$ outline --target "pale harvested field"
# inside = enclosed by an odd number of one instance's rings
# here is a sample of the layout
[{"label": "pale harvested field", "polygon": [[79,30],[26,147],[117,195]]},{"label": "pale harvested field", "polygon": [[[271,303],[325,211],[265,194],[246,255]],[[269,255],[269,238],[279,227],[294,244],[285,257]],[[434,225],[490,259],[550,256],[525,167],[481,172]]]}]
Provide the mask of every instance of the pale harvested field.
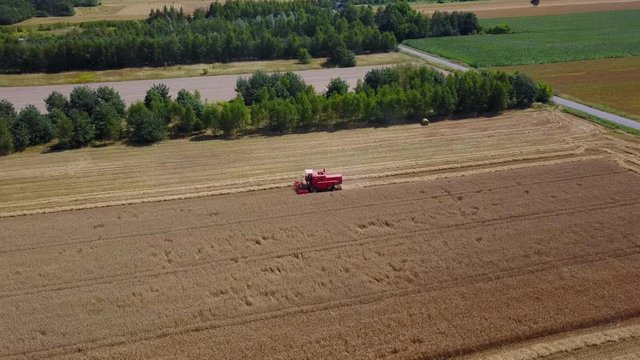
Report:
[{"label": "pale harvested field", "polygon": [[169,7],[181,8],[187,13],[191,13],[198,8],[207,9],[213,0],[196,0],[176,1],[154,0],[101,0],[102,5],[95,7],[88,7],[84,8],[76,7],[76,15],[69,17],[56,17],[34,18],[24,21],[19,25],[34,25],[64,23],[76,23],[92,21],[113,20],[130,20],[143,19],[147,18],[152,9],[162,9],[164,6]]},{"label": "pale harvested field", "polygon": [[[600,350],[591,360],[633,354],[640,332],[640,224],[636,215],[640,212],[640,145],[638,138],[616,134],[563,113],[535,110],[509,113],[496,118],[434,123],[427,128],[414,125],[226,141],[170,141],[148,148],[111,147],[50,154],[19,154],[0,159],[0,359],[147,359],[151,358],[218,359],[430,359],[460,356],[476,358],[531,359]],[[286,186],[309,165],[340,171],[347,177],[344,191],[298,196]],[[330,156],[309,149],[332,148]]]},{"label": "pale harvested field", "polygon": [[531,6],[530,1],[514,0],[488,0],[486,1],[460,2],[460,3],[429,4],[421,3],[411,4],[414,8],[425,14],[431,14],[436,11],[469,11],[473,12],[481,18],[495,18],[529,16],[541,16],[592,12],[622,10],[635,9],[640,9],[640,1],[636,0],[545,0],[541,1],[539,6],[535,7]]}]

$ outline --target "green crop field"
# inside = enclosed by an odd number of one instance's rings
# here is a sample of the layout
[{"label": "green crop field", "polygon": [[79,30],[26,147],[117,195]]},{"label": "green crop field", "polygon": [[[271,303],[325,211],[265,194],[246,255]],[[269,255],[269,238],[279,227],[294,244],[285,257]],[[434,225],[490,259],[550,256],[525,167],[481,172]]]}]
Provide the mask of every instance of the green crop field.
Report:
[{"label": "green crop field", "polygon": [[481,20],[482,26],[492,26],[500,24],[508,24],[514,33],[499,35],[480,35],[407,40],[404,44],[477,67],[537,64],[619,57],[640,55],[640,9],[608,12],[534,17],[524,17]]}]

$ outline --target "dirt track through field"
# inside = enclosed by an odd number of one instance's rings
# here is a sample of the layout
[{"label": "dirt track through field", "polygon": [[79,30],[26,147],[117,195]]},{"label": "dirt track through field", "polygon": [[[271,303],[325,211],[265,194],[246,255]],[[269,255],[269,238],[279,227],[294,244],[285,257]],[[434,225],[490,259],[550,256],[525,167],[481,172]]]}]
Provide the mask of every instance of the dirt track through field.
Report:
[{"label": "dirt track through field", "polygon": [[[632,354],[640,342],[640,292],[640,192],[640,142],[635,138],[613,133],[569,115],[545,110],[512,112],[490,119],[438,122],[425,127],[415,125],[221,141],[169,141],[147,148],[110,147],[49,154],[17,154],[0,160],[0,359],[147,359],[151,358],[282,359],[431,359],[464,355],[466,359],[559,359],[568,351],[593,359]],[[344,191],[297,196],[287,186],[304,167],[319,166],[345,173]],[[309,149],[332,148],[332,158]],[[278,188],[257,191],[263,184]],[[216,192],[228,195],[204,196]]]}]

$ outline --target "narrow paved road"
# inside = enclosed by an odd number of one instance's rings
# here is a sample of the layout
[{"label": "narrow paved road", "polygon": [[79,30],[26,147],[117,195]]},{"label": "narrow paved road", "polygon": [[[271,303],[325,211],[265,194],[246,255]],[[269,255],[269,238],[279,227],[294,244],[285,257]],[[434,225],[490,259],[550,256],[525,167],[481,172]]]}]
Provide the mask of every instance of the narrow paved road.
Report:
[{"label": "narrow paved road", "polygon": [[[238,77],[247,77],[252,74],[241,74],[239,75],[228,75],[150,80],[143,80],[119,82],[112,82],[92,83],[87,85],[93,88],[108,86],[118,90],[125,102],[129,104],[136,101],[143,100],[147,90],[155,84],[163,83],[169,86],[173,97],[181,89],[192,91],[198,90],[204,99],[212,102],[231,99],[235,97],[235,87]],[[25,87],[0,87],[0,99],[8,99],[18,110],[29,104],[35,104],[41,111],[45,109],[44,99],[54,90],[68,95],[73,88],[80,85],[74,84],[70,85],[33,86]],[[340,77],[354,87],[358,79],[362,79],[369,70],[386,66],[370,66],[299,71],[295,73],[300,75],[308,85],[312,85],[319,92],[324,91],[332,78]]]},{"label": "narrow paved road", "polygon": [[[612,122],[621,125],[623,125],[640,131],[640,122],[603,111],[563,98],[555,96],[551,99],[557,104],[595,116]],[[399,46],[400,51],[419,57],[433,64],[442,66],[460,71],[467,71],[472,69],[448,60],[404,45]]]}]

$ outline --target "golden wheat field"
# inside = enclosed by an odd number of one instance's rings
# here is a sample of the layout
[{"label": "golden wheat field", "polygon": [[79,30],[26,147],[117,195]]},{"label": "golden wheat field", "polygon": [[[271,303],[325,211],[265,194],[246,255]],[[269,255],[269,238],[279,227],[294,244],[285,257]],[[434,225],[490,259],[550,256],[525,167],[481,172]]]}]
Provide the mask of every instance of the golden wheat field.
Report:
[{"label": "golden wheat field", "polygon": [[[151,147],[132,148],[121,145],[48,154],[28,153],[0,159],[0,359],[441,359],[569,359],[634,358],[640,349],[640,192],[640,141],[553,110],[526,110],[488,118],[436,122],[426,127],[409,125],[268,137],[256,136],[233,140],[167,141]],[[341,172],[346,180],[342,191],[296,196],[289,185],[308,166]]]}]

